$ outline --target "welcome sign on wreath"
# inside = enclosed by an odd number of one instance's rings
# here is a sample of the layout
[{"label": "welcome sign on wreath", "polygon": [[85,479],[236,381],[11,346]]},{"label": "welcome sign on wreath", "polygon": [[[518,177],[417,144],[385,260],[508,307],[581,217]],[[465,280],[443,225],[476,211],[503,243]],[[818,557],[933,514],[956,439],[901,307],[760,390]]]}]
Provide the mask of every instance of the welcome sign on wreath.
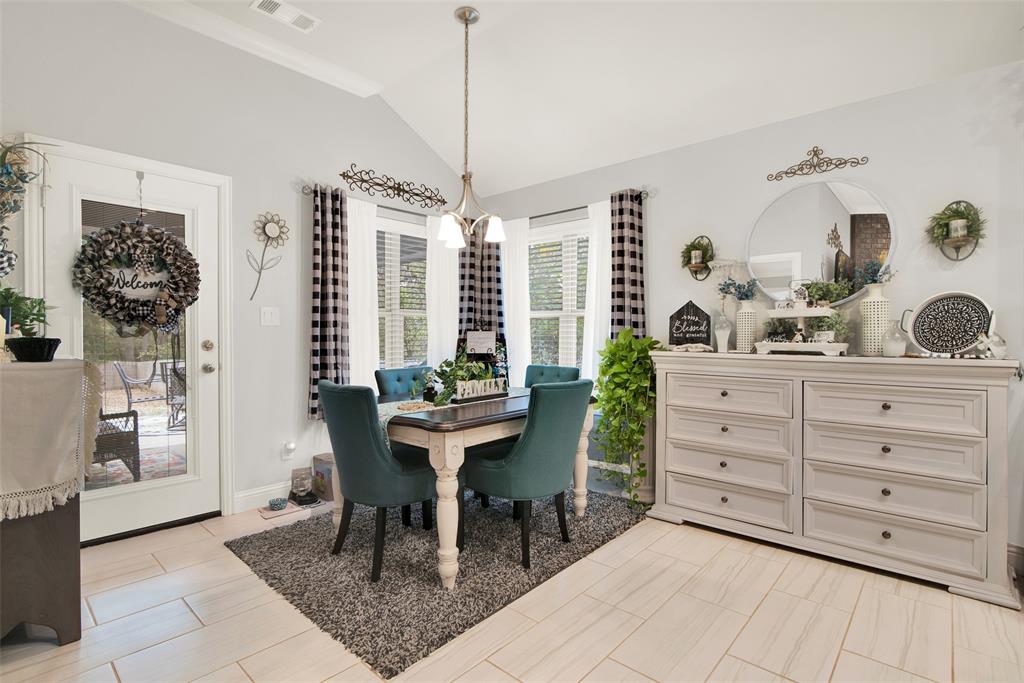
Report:
[{"label": "welcome sign on wreath", "polygon": [[82,248],[75,261],[72,272],[73,284],[82,290],[83,298],[90,308],[113,325],[120,337],[140,336],[154,329],[166,332],[177,332],[181,313],[197,300],[200,280],[198,263],[182,240],[165,230],[144,223],[140,219],[131,223],[122,221],[117,226],[99,230],[83,238]]}]

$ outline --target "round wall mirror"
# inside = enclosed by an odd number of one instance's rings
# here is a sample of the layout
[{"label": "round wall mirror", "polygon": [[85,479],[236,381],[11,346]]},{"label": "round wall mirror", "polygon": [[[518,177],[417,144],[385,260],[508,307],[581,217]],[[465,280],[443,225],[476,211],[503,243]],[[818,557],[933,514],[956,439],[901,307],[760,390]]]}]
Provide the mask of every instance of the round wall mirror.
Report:
[{"label": "round wall mirror", "polygon": [[794,188],[776,199],[757,219],[748,241],[747,258],[751,277],[756,278],[762,291],[773,300],[789,299],[793,286],[810,282],[824,283],[811,291],[825,292],[833,304],[843,303],[857,296],[863,288],[859,275],[872,260],[884,266],[890,265],[895,240],[888,212],[875,195],[862,187],[846,182],[836,181],[811,183]]}]

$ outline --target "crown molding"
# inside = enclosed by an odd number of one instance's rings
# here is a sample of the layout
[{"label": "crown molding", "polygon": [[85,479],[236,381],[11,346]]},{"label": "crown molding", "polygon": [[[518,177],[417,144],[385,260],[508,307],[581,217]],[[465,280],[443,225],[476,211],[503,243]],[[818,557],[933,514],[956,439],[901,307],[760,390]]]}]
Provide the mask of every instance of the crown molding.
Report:
[{"label": "crown molding", "polygon": [[361,97],[367,97],[378,94],[382,88],[381,84],[333,63],[273,39],[259,32],[240,25],[219,15],[187,2],[163,0],[158,2],[125,0],[130,5],[165,20],[287,68]]}]

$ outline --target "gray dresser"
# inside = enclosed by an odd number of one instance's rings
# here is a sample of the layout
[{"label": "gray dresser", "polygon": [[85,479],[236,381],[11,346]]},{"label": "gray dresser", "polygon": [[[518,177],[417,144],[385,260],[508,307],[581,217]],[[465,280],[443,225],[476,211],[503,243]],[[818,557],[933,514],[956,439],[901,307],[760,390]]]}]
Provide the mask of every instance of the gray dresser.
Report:
[{"label": "gray dresser", "polygon": [[952,592],[1020,609],[1007,561],[1007,404],[1008,384],[1018,367],[1017,361],[808,357],[724,354],[690,354],[666,351],[654,353],[657,374],[656,501],[650,516],[678,523],[689,521],[947,585]]}]

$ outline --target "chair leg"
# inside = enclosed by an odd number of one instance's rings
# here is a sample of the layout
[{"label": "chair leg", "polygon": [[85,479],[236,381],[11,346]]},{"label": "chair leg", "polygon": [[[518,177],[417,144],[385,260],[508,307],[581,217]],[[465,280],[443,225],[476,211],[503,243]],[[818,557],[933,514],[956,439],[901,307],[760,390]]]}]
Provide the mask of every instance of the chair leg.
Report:
[{"label": "chair leg", "polygon": [[380,580],[383,555],[387,514],[387,508],[383,507],[376,507],[376,529],[371,576],[371,583]]},{"label": "chair leg", "polygon": [[480,504],[482,508],[489,508],[489,496],[486,494],[480,494],[479,499],[480,497]]},{"label": "chair leg", "polygon": [[565,500],[565,493],[564,491],[557,494],[554,498],[558,520],[562,541],[566,543],[570,542],[570,539],[567,527]]},{"label": "chair leg", "polygon": [[421,502],[422,510],[422,519],[423,529],[428,530],[432,529],[433,525],[432,504],[432,500],[428,499]]},{"label": "chair leg", "polygon": [[343,501],[342,510],[342,514],[339,526],[338,534],[333,547],[331,553],[336,555],[340,552],[348,532],[354,506],[353,502],[347,499]]},{"label": "chair leg", "polygon": [[458,513],[458,521],[456,545],[460,552],[463,551],[465,534],[465,486],[460,486],[457,493]]},{"label": "chair leg", "polygon": [[411,525],[411,505],[402,505],[401,508],[401,518],[403,526],[410,527]]},{"label": "chair leg", "polygon": [[532,511],[532,501],[528,500],[520,502],[521,524],[521,538],[522,564],[524,568],[530,569],[530,549],[529,545],[530,539],[530,519]]},{"label": "chair leg", "polygon": [[517,520],[521,519],[521,505],[520,501],[512,501],[513,505],[512,516],[513,520]]}]

